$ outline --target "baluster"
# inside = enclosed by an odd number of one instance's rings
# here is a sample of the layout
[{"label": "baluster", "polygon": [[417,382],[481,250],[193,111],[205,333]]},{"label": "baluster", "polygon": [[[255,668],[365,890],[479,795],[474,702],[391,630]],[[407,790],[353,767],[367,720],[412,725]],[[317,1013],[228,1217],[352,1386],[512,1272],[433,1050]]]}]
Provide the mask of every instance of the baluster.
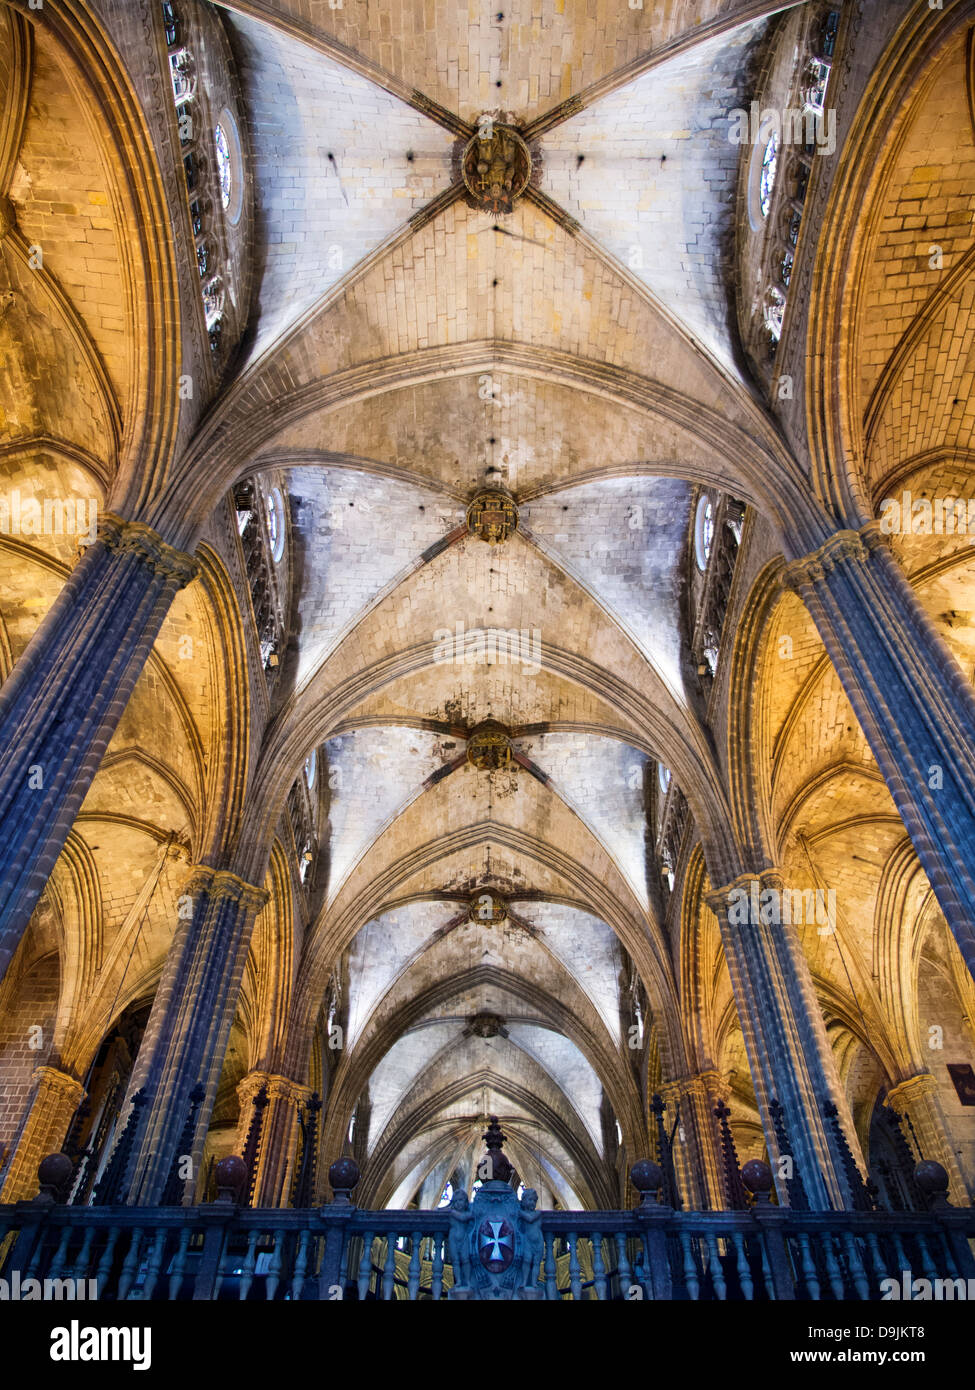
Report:
[{"label": "baluster", "polygon": [[859,1298],[863,1300],[869,1300],[869,1283],[864,1265],[862,1261],[855,1236],[850,1232],[845,1232],[843,1236],[843,1246],[846,1252],[848,1265],[850,1269],[853,1283]]},{"label": "baluster", "polygon": [[181,1230],[178,1248],[171,1267],[168,1288],[169,1300],[174,1302],[179,1291],[185,1269],[188,1247],[192,1233],[190,1226],[186,1226]]},{"label": "baluster", "polygon": [[727,1288],[720,1262],[717,1239],[713,1233],[708,1232],[705,1237],[709,1254],[709,1266],[712,1278],[712,1282],[717,1299],[723,1302],[726,1298]]},{"label": "baluster", "polygon": [[821,1241],[821,1247],[823,1254],[830,1286],[835,1298],[839,1301],[843,1300],[845,1292],[841,1269],[835,1256],[832,1236],[824,1232]]},{"label": "baluster", "polygon": [[372,1269],[372,1250],[373,1234],[370,1230],[363,1235],[363,1250],[360,1262],[357,1282],[360,1301],[364,1300],[370,1288]]},{"label": "baluster", "polygon": [[748,1262],[744,1239],[741,1233],[733,1232],[732,1239],[736,1254],[736,1264],[740,1285],[746,1301],[753,1301],[754,1295],[754,1290],[750,1267]]},{"label": "baluster", "polygon": [[260,1232],[255,1228],[249,1232],[246,1252],[242,1262],[239,1289],[239,1301],[246,1301],[255,1276],[257,1253],[256,1247]]},{"label": "baluster", "polygon": [[167,1236],[167,1228],[161,1228],[156,1234],[149,1252],[145,1282],[141,1294],[142,1300],[151,1300],[161,1271]]},{"label": "baluster", "polygon": [[800,1232],[798,1236],[802,1272],[808,1295],[814,1302],[820,1298],[820,1288],[814,1262],[811,1256],[808,1232]]},{"label": "baluster", "polygon": [[[310,1240],[308,1265],[306,1272],[308,1276],[316,1285],[316,1299],[318,1296],[318,1283],[321,1265],[324,1257],[326,1242],[326,1238],[312,1231]],[[344,1286],[344,1273],[343,1256],[345,1252],[345,1241],[343,1236],[343,1241],[336,1267],[337,1273],[336,1280]]]},{"label": "baluster", "polygon": [[[82,1244],[74,1268],[74,1278],[88,1280],[90,1276],[90,1269],[89,1264],[91,1256],[91,1248],[95,1233],[94,1225],[89,1225],[84,1233]],[[100,1287],[96,1279],[96,1292],[100,1294]]]},{"label": "baluster", "polygon": [[284,1249],[286,1236],[283,1229],[270,1233],[274,1243],[272,1255],[269,1265],[266,1287],[267,1291],[267,1301],[273,1301],[280,1283],[284,1265]]},{"label": "baluster", "polygon": [[938,1276],[936,1266],[925,1236],[921,1232],[917,1232],[915,1238],[921,1254],[923,1276],[933,1282]]},{"label": "baluster", "polygon": [[595,1231],[590,1234],[593,1256],[594,1285],[597,1300],[605,1302],[607,1295],[607,1284],[602,1254],[602,1236]]},{"label": "baluster", "polygon": [[439,1234],[434,1234],[431,1239],[432,1247],[432,1284],[431,1289],[433,1301],[438,1301],[442,1298],[443,1252],[443,1237]]},{"label": "baluster", "polygon": [[56,1250],[49,1264],[48,1271],[49,1278],[58,1279],[62,1277],[62,1271],[67,1262],[67,1252],[73,1227],[65,1225]]},{"label": "baluster", "polygon": [[768,1297],[773,1302],[776,1298],[775,1285],[767,1249],[765,1231],[759,1233],[758,1239],[761,1255],[763,1280]]},{"label": "baluster", "polygon": [[421,1232],[415,1230],[411,1235],[412,1246],[408,1272],[408,1299],[414,1302],[417,1298],[420,1282],[420,1254],[423,1237]]},{"label": "baluster", "polygon": [[342,1238],[342,1243],[338,1267],[342,1293],[341,1297],[344,1298],[346,1286],[352,1282],[353,1275],[351,1267],[352,1263],[353,1242],[354,1236],[345,1228]]},{"label": "baluster", "polygon": [[387,1232],[386,1239],[387,1248],[383,1271],[382,1290],[383,1300],[390,1301],[393,1297],[395,1274],[396,1232]]},{"label": "baluster", "polygon": [[142,1242],[143,1230],[140,1226],[131,1229],[129,1247],[121,1268],[116,1296],[118,1301],[125,1301],[129,1291],[134,1281],[138,1266],[140,1249]]},{"label": "baluster", "polygon": [[548,1232],[545,1238],[545,1254],[544,1258],[546,1301],[556,1301],[559,1297],[556,1273],[556,1264],[554,1250],[554,1233]]},{"label": "baluster", "polygon": [[913,1268],[908,1259],[898,1231],[893,1231],[891,1235],[895,1253],[898,1264],[898,1273],[902,1275],[905,1271],[913,1278]]},{"label": "baluster", "polygon": [[633,1281],[632,1270],[626,1252],[626,1235],[618,1231],[615,1235],[615,1242],[617,1249],[619,1280],[621,1293],[624,1299],[628,1298]]},{"label": "baluster", "polygon": [[944,1232],[938,1232],[938,1238],[944,1255],[946,1271],[949,1277],[954,1278],[962,1277],[949,1242]]},{"label": "baluster", "polygon": [[[643,1261],[644,1277],[641,1283],[645,1298],[651,1301],[655,1299],[653,1272],[653,1262],[654,1256],[651,1246],[651,1239],[649,1230],[644,1230],[641,1242],[644,1257]],[[666,1261],[666,1278],[672,1282],[672,1273],[670,1267],[670,1253],[668,1237],[665,1237],[662,1246],[663,1254]]]},{"label": "baluster", "polygon": [[99,1263],[96,1276],[99,1284],[99,1291],[107,1285],[112,1266],[115,1246],[120,1232],[119,1226],[111,1226],[107,1234],[106,1243]]},{"label": "baluster", "polygon": [[680,1239],[683,1257],[683,1270],[684,1282],[691,1300],[697,1301],[699,1297],[700,1286],[697,1274],[697,1268],[692,1248],[690,1234],[683,1230],[680,1234]]},{"label": "baluster", "polygon": [[886,1277],[886,1268],[877,1236],[871,1230],[867,1235],[867,1243],[875,1278],[879,1285]]},{"label": "baluster", "polygon": [[226,1270],[225,1266],[229,1241],[229,1230],[225,1228],[219,1235],[219,1248],[217,1253],[211,1301],[217,1301],[225,1278]]},{"label": "baluster", "polygon": [[25,1278],[37,1278],[41,1276],[44,1253],[48,1233],[42,1228],[39,1233],[26,1271]]},{"label": "baluster", "polygon": [[293,1276],[290,1293],[291,1301],[299,1301],[305,1282],[305,1277],[311,1233],[306,1229],[300,1234],[296,1256]]},{"label": "baluster", "polygon": [[569,1275],[572,1298],[577,1301],[581,1299],[581,1286],[580,1267],[577,1252],[577,1234],[571,1231],[568,1235],[569,1253]]}]

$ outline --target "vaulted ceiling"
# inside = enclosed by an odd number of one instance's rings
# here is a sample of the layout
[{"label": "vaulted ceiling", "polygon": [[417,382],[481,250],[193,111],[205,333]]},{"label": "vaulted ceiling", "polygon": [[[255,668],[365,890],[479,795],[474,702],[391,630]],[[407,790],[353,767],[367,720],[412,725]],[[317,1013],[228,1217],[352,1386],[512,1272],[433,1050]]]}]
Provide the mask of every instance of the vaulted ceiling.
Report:
[{"label": "vaulted ceiling", "polygon": [[[259,257],[254,309],[237,380],[211,422],[216,467],[238,439],[259,465],[280,469],[291,505],[293,561],[299,580],[285,698],[269,736],[266,763],[289,764],[319,740],[329,782],[327,893],[304,943],[294,1014],[311,1027],[330,978],[342,977],[348,1031],[327,1118],[326,1147],[340,1148],[354,1111],[372,1199],[401,1202],[469,1167],[486,1112],[501,1114],[518,1169],[564,1204],[615,1202],[612,1159],[621,1136],[629,1152],[641,1147],[641,1076],[631,1040],[634,970],[648,983],[664,1051],[682,1049],[671,968],[648,884],[648,785],[659,757],[673,764],[716,845],[713,752],[684,684],[680,591],[694,478],[740,474],[745,436],[774,443],[738,367],[724,265],[733,242],[738,150],[728,141],[726,112],[739,104],[773,6],[665,7],[577,18],[548,6],[438,25],[435,40],[408,5],[396,24],[354,3],[343,8],[227,7],[250,140]],[[527,195],[502,217],[473,206],[458,181],[458,153],[485,110],[527,129],[536,173]],[[501,485],[518,501],[518,530],[497,547],[468,532],[464,512],[478,488]],[[515,653],[431,660],[431,646],[449,635],[494,629],[524,634]],[[511,735],[511,766],[481,772],[466,757],[471,730],[498,720]],[[468,902],[490,889],[507,905],[503,922],[470,920]],[[626,395],[651,376],[659,408]]]},{"label": "vaulted ceiling", "polygon": [[[162,386],[148,381],[153,335],[145,214],[96,104],[40,24],[31,29],[0,5],[1,191],[15,221],[0,247],[0,360],[4,480],[25,492],[88,492],[127,512],[136,495],[172,542],[201,547],[205,574],[178,599],[92,790],[50,891],[95,941],[71,998],[97,1000],[97,1016],[65,1024],[65,1056],[84,1061],[111,1015],[157,979],[178,892],[169,836],[202,859],[237,841],[267,851],[278,835],[287,792],[316,748],[326,811],[310,918],[292,912],[284,870],[258,929],[242,1009],[266,1013],[251,1027],[250,1066],[301,1073],[325,1002],[337,993],[345,1034],[325,1113],[329,1157],[351,1141],[364,1160],[365,1201],[434,1203],[451,1173],[469,1180],[485,1113],[500,1114],[519,1174],[563,1205],[617,1205],[616,1155],[644,1153],[648,1052],[672,1075],[720,1064],[733,1076],[741,1047],[715,923],[698,903],[689,908],[702,980],[692,1023],[680,947],[666,929],[648,846],[649,787],[663,761],[686,797],[713,879],[741,862],[720,749],[689,667],[685,584],[694,490],[703,484],[749,502],[768,521],[755,564],[771,563],[804,480],[742,359],[731,294],[741,152],[728,138],[728,111],[745,103],[784,4],[754,0],[494,1],[473,6],[277,0],[199,7],[230,69],[249,207],[240,229],[240,337],[224,366],[179,402],[177,461],[164,480],[152,444],[176,393],[178,353]],[[959,262],[946,291],[933,273],[893,286],[897,217],[923,160],[933,181],[972,149],[967,58],[959,40],[919,102],[864,243],[847,387],[870,488],[909,468],[911,421],[923,423],[924,468],[940,469],[968,425],[971,201],[963,175],[947,194],[942,251]],[[795,599],[772,596],[754,676],[764,723],[754,756],[773,849],[802,845],[840,878],[850,841],[869,823],[879,870],[903,849],[903,829],[808,617]],[[220,522],[229,486],[246,474],[272,475],[287,497],[289,641],[271,698],[243,675],[248,637],[228,656],[226,615],[247,591]],[[20,655],[70,570],[72,544],[4,538],[3,669]],[[478,207],[459,177],[463,151],[484,112],[521,130],[534,163],[531,182],[508,214]],[[973,632],[956,592],[968,583],[970,552],[942,563],[910,536],[897,542],[906,567],[924,568],[924,600],[970,671]],[[467,528],[467,506],[481,488],[506,488],[518,509],[517,529],[497,546]],[[951,428],[924,410],[931,362],[953,363],[957,407]],[[474,765],[471,734],[488,719],[505,729],[511,758],[493,771]],[[818,985],[846,989],[828,942],[809,940]],[[109,0],[99,2],[133,73],[141,50]],[[518,634],[518,651],[492,655],[469,638],[488,629]],[[177,235],[167,249],[197,295],[196,268]],[[864,922],[871,911],[862,873],[847,878]],[[200,310],[181,288],[183,340]],[[797,653],[787,671],[775,650],[784,633]],[[112,970],[135,958],[124,989]]]}]

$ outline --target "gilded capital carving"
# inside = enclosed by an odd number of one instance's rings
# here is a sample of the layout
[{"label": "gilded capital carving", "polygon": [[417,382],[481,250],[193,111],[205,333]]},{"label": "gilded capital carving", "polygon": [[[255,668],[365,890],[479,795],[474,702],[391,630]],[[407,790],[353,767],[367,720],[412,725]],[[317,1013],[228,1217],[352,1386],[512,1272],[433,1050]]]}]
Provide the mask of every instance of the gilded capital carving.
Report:
[{"label": "gilded capital carving", "polygon": [[783,587],[798,594],[805,588],[819,583],[831,572],[843,564],[865,562],[870,549],[876,548],[876,538],[872,533],[868,536],[853,530],[843,530],[834,534],[820,547],[809,555],[791,562],[783,568],[781,580]]},{"label": "gilded capital carving", "polygon": [[107,549],[122,553],[134,553],[157,574],[167,579],[175,579],[179,588],[186,587],[199,573],[199,562],[193,557],[169,545],[150,527],[144,523],[129,521],[111,512],[104,512],[99,519],[98,536]]}]

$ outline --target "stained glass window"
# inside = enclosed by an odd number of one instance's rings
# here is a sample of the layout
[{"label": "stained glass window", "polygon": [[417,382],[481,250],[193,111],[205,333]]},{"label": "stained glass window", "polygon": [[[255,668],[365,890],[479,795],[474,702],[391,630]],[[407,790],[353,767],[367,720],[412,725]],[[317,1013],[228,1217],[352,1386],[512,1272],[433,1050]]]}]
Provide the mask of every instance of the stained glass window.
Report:
[{"label": "stained glass window", "polygon": [[283,507],[283,501],[279,489],[275,487],[267,494],[266,501],[267,525],[272,557],[276,564],[280,561],[284,552],[285,534]]},{"label": "stained glass window", "polygon": [[226,135],[221,125],[215,127],[214,136],[222,204],[225,210],[230,206],[232,188],[232,171],[230,150]]},{"label": "stained glass window", "polygon": [[779,134],[775,130],[768,140],[763,157],[760,187],[760,206],[763,217],[767,217],[770,209],[772,196],[777,172],[779,144]]},{"label": "stained glass window", "polygon": [[701,497],[698,503],[695,526],[695,554],[698,568],[702,571],[706,568],[712,545],[714,530],[714,519],[713,508],[710,500],[706,495]]}]

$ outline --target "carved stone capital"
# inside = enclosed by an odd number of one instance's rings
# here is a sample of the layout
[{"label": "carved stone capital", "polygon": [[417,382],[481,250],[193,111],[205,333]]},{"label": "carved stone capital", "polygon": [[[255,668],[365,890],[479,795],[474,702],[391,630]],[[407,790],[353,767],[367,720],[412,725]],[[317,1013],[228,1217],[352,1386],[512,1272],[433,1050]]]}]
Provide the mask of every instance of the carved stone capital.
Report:
[{"label": "carved stone capital", "polygon": [[869,550],[876,548],[879,533],[872,529],[874,523],[869,523],[863,532],[848,530],[837,532],[813,553],[787,564],[782,573],[782,584],[787,590],[801,594],[802,590],[822,582],[825,576],[842,565],[853,563],[863,563],[868,559]]},{"label": "carved stone capital", "polygon": [[744,873],[722,887],[713,889],[705,895],[705,900],[715,915],[720,917],[727,908],[731,894],[739,889],[749,894],[754,883],[759,895],[768,888],[781,893],[785,882],[782,872],[777,868],[768,868],[758,872]]},{"label": "carved stone capital", "polygon": [[186,587],[199,573],[199,562],[193,557],[169,545],[150,527],[144,523],[129,521],[111,512],[104,512],[99,519],[98,536],[107,549],[122,553],[134,553],[156,573],[166,579],[175,579],[179,588]]},{"label": "carved stone capital", "polygon": [[939,1089],[937,1081],[930,1072],[920,1073],[901,1082],[892,1088],[885,1098],[885,1105],[897,1109],[908,1107],[937,1093]]},{"label": "carved stone capital", "polygon": [[662,1083],[657,1089],[659,1094],[667,1106],[671,1106],[674,1101],[678,1102],[691,1098],[706,1099],[706,1093],[703,1081],[699,1076],[692,1075]]},{"label": "carved stone capital", "polygon": [[248,911],[259,911],[268,901],[270,894],[263,888],[250,884],[230,871],[214,869],[204,865],[198,865],[192,871],[183,888],[183,894],[205,893],[211,902],[229,900],[239,903]]},{"label": "carved stone capital", "polygon": [[37,1087],[39,1092],[44,1091],[49,1095],[56,1094],[59,1100],[77,1107],[86,1094],[84,1086],[73,1076],[53,1066],[45,1065],[37,1067],[32,1074],[32,1080]]}]

